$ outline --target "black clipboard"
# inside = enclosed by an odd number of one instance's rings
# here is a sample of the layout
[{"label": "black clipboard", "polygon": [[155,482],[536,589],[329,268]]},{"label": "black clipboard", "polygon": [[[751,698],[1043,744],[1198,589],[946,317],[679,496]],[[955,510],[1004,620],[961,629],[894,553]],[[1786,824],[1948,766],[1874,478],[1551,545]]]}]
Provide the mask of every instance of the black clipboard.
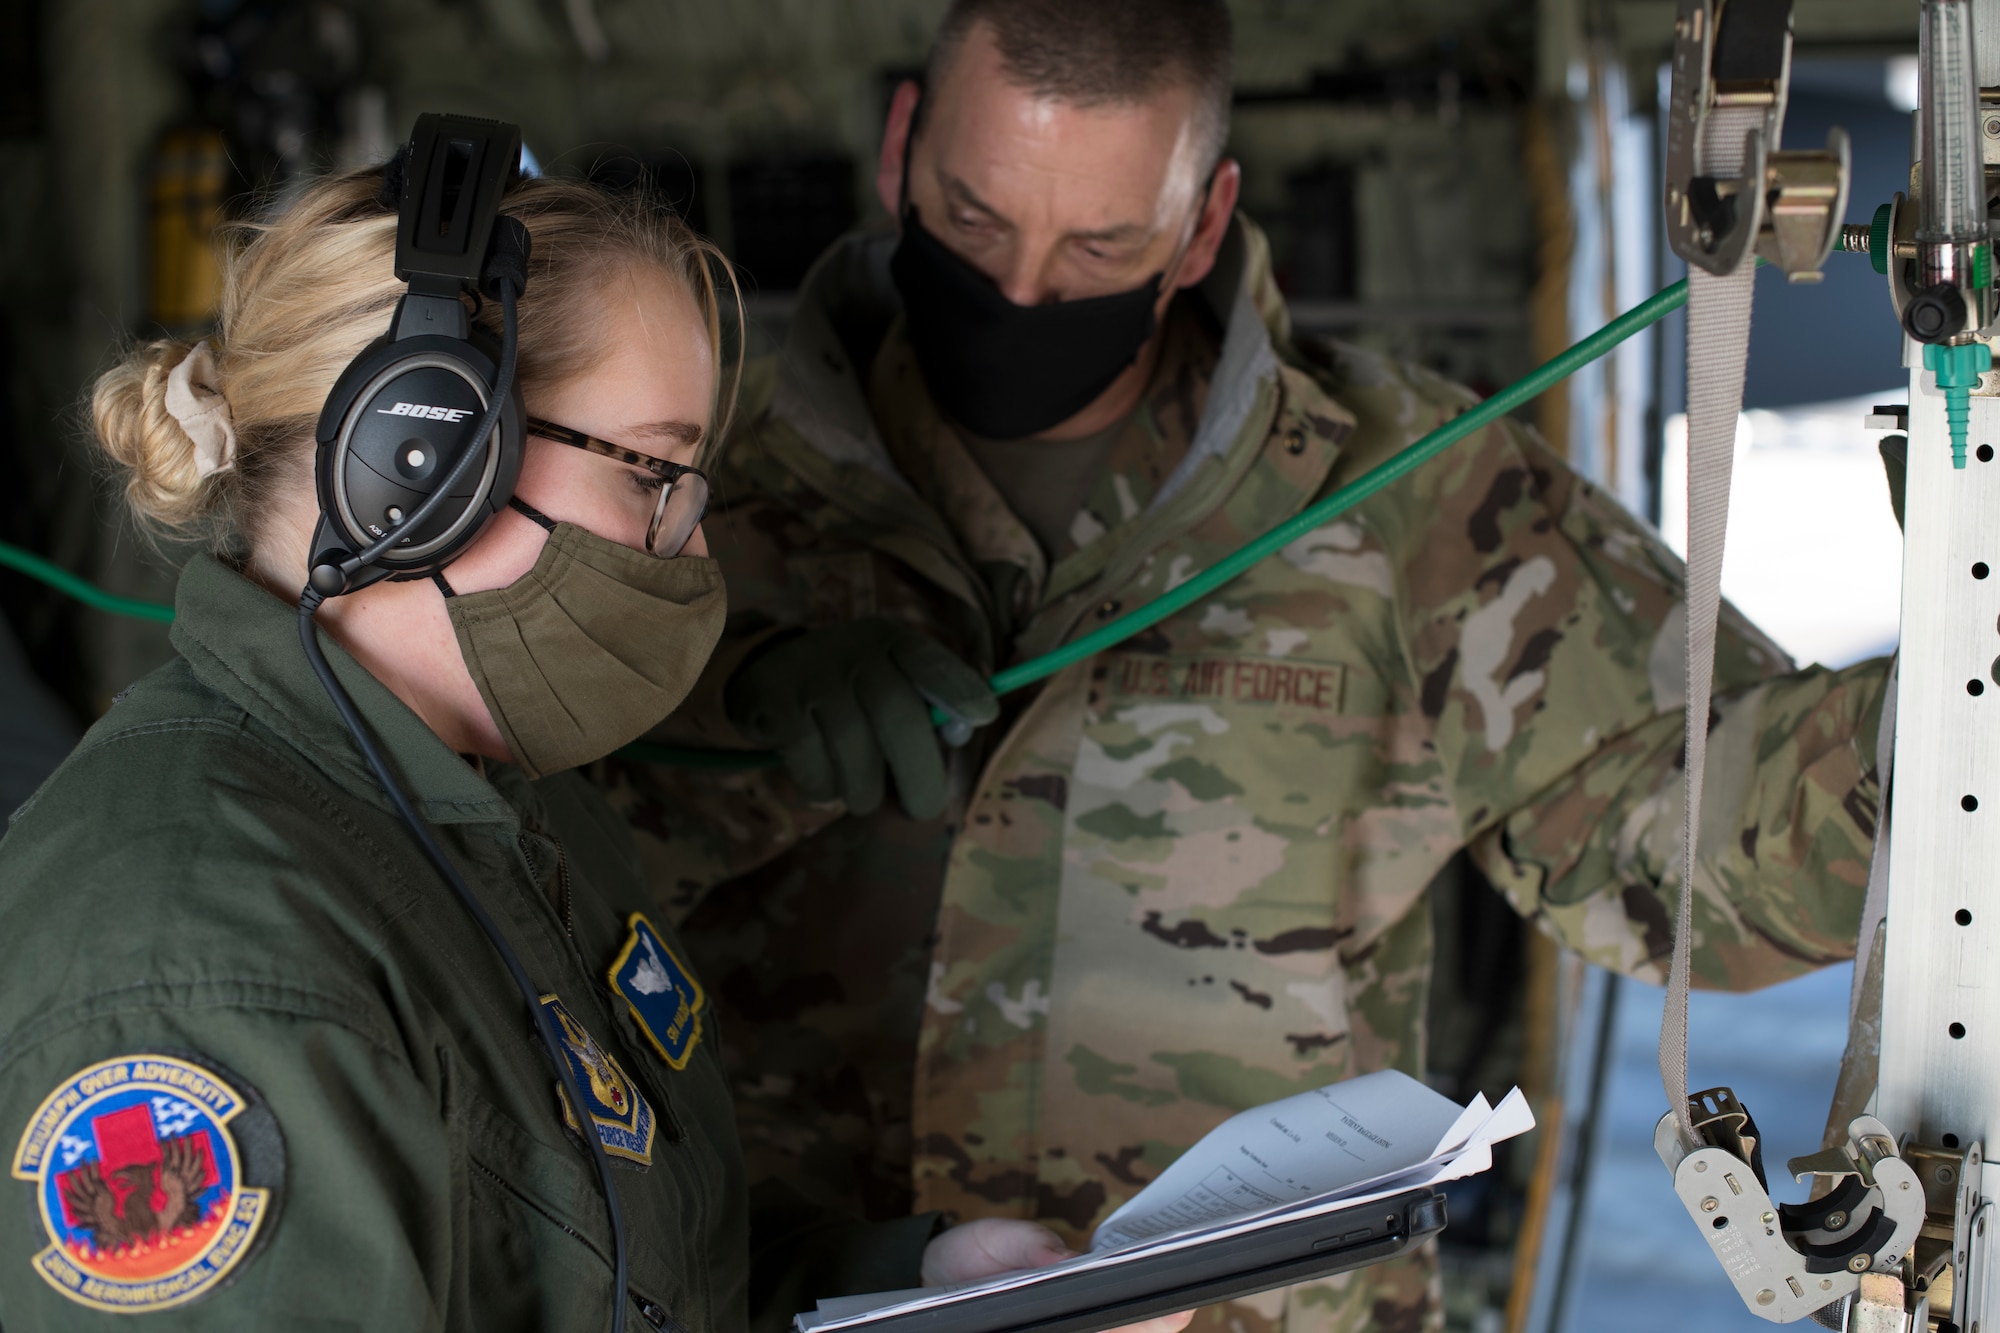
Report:
[{"label": "black clipboard", "polygon": [[850,1326],[858,1333],[1096,1333],[1147,1318],[1197,1308],[1371,1265],[1407,1254],[1446,1227],[1446,1197],[1436,1188],[1426,1187],[1335,1212],[1288,1220],[1227,1238],[1139,1258],[1117,1266],[1054,1276],[1043,1282],[936,1307],[883,1316]]}]

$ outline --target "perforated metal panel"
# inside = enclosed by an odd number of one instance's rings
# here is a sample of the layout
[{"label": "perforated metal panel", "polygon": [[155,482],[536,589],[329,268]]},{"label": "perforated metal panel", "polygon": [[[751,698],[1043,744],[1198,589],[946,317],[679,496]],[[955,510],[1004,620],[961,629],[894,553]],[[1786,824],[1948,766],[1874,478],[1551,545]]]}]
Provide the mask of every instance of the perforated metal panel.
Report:
[{"label": "perforated metal panel", "polygon": [[[1943,402],[1920,370],[1912,374],[1903,594],[1902,659],[1898,703],[1881,1066],[1878,1114],[1898,1134],[1937,1144],[1993,1143],[2000,1124],[2000,455],[2000,399],[1973,399],[1967,467],[1952,468]],[[2000,1330],[2000,1311],[1989,1298],[1967,1316],[1988,1330]],[[2000,1171],[1987,1165],[1981,1189],[1988,1200],[2000,1194]]]}]

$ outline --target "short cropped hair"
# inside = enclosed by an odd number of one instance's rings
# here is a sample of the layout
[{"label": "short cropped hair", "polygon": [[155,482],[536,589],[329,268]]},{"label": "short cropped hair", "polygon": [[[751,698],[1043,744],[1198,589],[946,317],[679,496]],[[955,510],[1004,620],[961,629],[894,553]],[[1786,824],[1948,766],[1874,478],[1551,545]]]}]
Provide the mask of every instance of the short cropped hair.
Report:
[{"label": "short cropped hair", "polygon": [[927,64],[927,84],[935,89],[976,24],[990,28],[1009,80],[1039,96],[1086,106],[1142,101],[1178,83],[1195,91],[1195,125],[1204,176],[1220,161],[1228,137],[1233,77],[1233,32],[1225,0],[953,0],[938,29]]}]

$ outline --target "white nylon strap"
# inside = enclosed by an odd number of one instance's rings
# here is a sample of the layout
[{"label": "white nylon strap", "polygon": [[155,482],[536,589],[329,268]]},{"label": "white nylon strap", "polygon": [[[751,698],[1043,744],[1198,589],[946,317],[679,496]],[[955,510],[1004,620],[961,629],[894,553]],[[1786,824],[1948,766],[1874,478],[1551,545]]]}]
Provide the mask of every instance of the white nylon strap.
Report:
[{"label": "white nylon strap", "polygon": [[[1687,335],[1687,483],[1686,657],[1683,850],[1680,893],[1658,1059],[1665,1092],[1683,1139],[1696,1142],[1687,1104],[1687,1000],[1691,975],[1692,913],[1716,637],[1736,429],[1741,404],[1756,267],[1755,257],[1746,254],[1734,273],[1720,278],[1690,266]],[[1704,127],[1703,171],[1721,178],[1741,174],[1747,133],[1762,122],[1761,107],[1716,109]]]}]

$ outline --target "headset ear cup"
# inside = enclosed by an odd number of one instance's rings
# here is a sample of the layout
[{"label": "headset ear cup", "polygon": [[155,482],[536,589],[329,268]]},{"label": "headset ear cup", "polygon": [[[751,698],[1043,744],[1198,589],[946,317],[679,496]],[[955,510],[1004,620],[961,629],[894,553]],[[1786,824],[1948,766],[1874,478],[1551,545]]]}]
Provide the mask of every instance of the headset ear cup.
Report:
[{"label": "headset ear cup", "polygon": [[[430,335],[374,343],[343,372],[321,415],[315,463],[316,490],[328,538],[352,553],[384,535],[428,497],[449,472],[483,410],[497,374],[497,351],[482,331],[474,330],[469,340]],[[523,454],[523,418],[517,386],[511,388],[490,441],[493,457],[454,492],[463,503],[447,503],[408,539],[412,549],[392,546],[354,586],[382,577],[424,577],[444,567],[474,541],[512,496]]]}]

